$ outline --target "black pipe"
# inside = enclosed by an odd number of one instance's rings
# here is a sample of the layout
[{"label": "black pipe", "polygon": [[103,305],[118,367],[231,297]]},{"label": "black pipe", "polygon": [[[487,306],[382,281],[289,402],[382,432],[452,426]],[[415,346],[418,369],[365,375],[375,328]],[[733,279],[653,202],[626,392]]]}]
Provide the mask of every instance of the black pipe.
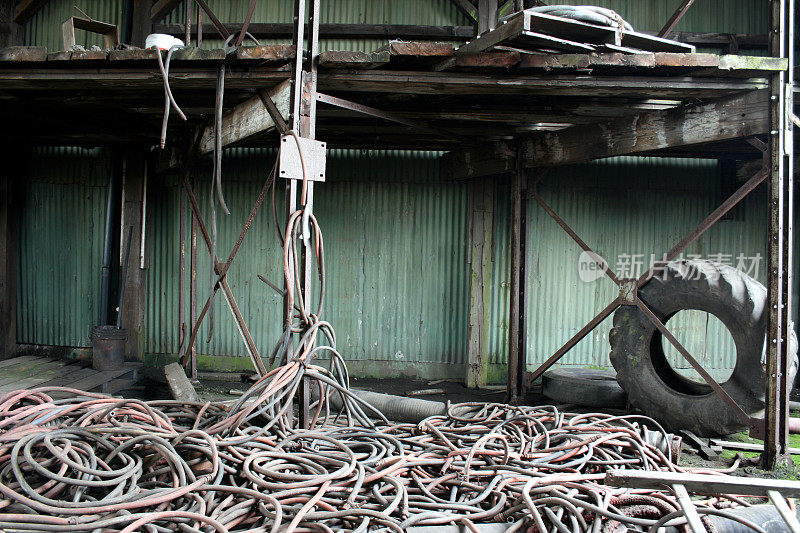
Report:
[{"label": "black pipe", "polygon": [[100,325],[109,325],[110,281],[114,243],[117,213],[116,204],[120,180],[120,162],[119,151],[112,147],[110,161],[110,173],[108,187],[103,256],[103,262],[101,270],[100,311]]},{"label": "black pipe", "polygon": [[127,279],[127,274],[130,252],[132,237],[133,226],[129,226],[128,234],[127,238],[126,251],[122,271],[121,287],[119,297],[119,305],[117,314],[116,325],[117,329],[121,329],[125,290]]}]

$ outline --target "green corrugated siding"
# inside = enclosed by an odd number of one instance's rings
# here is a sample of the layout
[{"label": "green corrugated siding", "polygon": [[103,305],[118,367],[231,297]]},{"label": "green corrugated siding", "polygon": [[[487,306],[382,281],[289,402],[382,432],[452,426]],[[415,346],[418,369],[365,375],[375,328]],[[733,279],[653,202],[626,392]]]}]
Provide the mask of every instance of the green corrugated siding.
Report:
[{"label": "green corrugated siding", "polygon": [[[76,2],[72,0],[50,0],[24,25],[25,31],[25,45],[45,46],[50,51],[63,50],[63,43],[61,24],[71,16],[84,16],[74,7],[76,4],[93,19],[120,25],[122,21],[122,0],[91,0],[87,2]],[[103,46],[103,40],[100,35],[82,30],[75,30],[76,44],[88,47],[94,45]]]},{"label": "green corrugated siding", "polygon": [[29,159],[24,199],[20,216],[18,296],[18,341],[22,343],[68,346],[89,346],[89,328],[99,320],[99,290],[109,169],[108,160],[103,151],[74,148],[36,149]]},{"label": "green corrugated siding", "polygon": [[[622,267],[633,255],[647,267],[653,253],[659,258],[721,203],[720,176],[716,161],[648,158],[617,158],[579,166],[554,169],[539,186],[541,196],[595,251],[607,259],[612,267]],[[528,211],[528,292],[526,306],[528,321],[527,362],[532,366],[542,362],[575,334],[616,296],[615,285],[605,277],[591,283],[581,281],[578,271],[580,249],[558,225],[531,199]],[[734,216],[720,221],[685,252],[707,258],[718,253],[751,256],[759,254],[762,258],[757,278],[764,283],[766,268],[765,230],[766,226],[765,197],[757,191],[734,211]],[[507,357],[509,264],[507,251],[508,233],[508,189],[504,188],[498,197],[495,259],[493,275],[495,281],[492,299],[491,362],[504,364]],[[562,359],[563,364],[608,366],[608,338],[611,322],[610,317]],[[707,360],[711,368],[730,368],[735,360],[730,347],[718,342],[707,349],[714,357]],[[698,324],[673,324],[677,332],[697,329]]]},{"label": "green corrugated siding", "polygon": [[[322,23],[416,24],[433,25],[467,25],[470,21],[448,0],[321,0]],[[677,31],[737,33],[767,33],[767,5],[761,0],[697,0],[677,27]],[[29,45],[45,46],[50,50],[62,49],[61,22],[72,15],[80,15],[71,0],[50,0],[25,26],[25,42]],[[678,5],[674,0],[594,0],[591,4],[615,9],[640,31],[656,31],[660,29]],[[292,22],[293,0],[278,1],[258,2],[252,22]],[[122,0],[89,0],[78,5],[94,19],[121,24]],[[240,22],[244,20],[250,1],[209,0],[209,4],[222,22]],[[385,42],[381,40],[322,40],[321,45],[322,50],[341,49],[373,50]],[[78,30],[75,41],[82,45],[102,44],[100,37]],[[163,20],[168,23],[183,23],[184,2]],[[207,33],[204,47],[219,47],[221,42]],[[575,5],[586,4],[585,0],[562,0],[558,3]]]},{"label": "green corrugated siding", "polygon": [[[324,316],[334,324],[342,352],[348,360],[365,362],[353,367],[354,373],[399,373],[404,367],[461,375],[465,358],[469,278],[467,259],[467,187],[462,183],[440,183],[437,153],[331,151],[328,182],[318,185],[315,209],[325,236],[329,285]],[[87,347],[89,327],[98,321],[98,295],[109,158],[99,149],[39,149],[29,158],[25,203],[21,213],[18,300],[19,342]],[[542,196],[592,247],[615,263],[620,254],[659,254],[668,249],[722,200],[717,163],[708,161],[622,158],[554,170],[540,186]],[[580,250],[534,202],[528,213],[528,364],[540,363],[616,295],[612,284],[604,278],[591,284],[580,281],[577,270]],[[149,194],[147,352],[155,354],[176,354],[180,338],[177,320],[179,188],[174,178],[151,180]],[[261,352],[267,355],[279,334],[280,297],[255,277],[260,273],[276,283],[281,283],[279,253],[268,200],[262,208],[230,272],[230,284]],[[229,150],[224,161],[224,189],[232,216],[219,215],[219,255],[226,257],[274,158],[270,150]],[[764,193],[757,193],[689,249],[690,254],[764,255]],[[492,364],[503,365],[506,357],[508,290],[508,186],[498,179],[493,251],[490,354]],[[215,303],[216,329],[211,343],[206,344],[207,326],[201,332],[200,351],[213,366],[248,368],[242,344],[221,296]],[[564,358],[566,364],[607,366],[609,320]],[[708,347],[710,367],[725,368],[733,363],[729,350]],[[208,260],[200,241],[200,307],[208,293]],[[200,203],[207,212],[208,163],[198,170]],[[762,262],[757,276],[763,283],[766,265]]]},{"label": "green corrugated siding", "polygon": [[[438,154],[418,152],[377,152],[331,151],[327,182],[317,186],[315,209],[325,240],[328,285],[324,318],[334,325],[341,350],[349,360],[390,361],[394,364],[433,362],[464,364],[468,284],[465,242],[466,220],[466,188],[453,183],[438,183]],[[235,261],[228,279],[261,353],[268,354],[280,333],[281,307],[280,296],[256,278],[260,273],[278,285],[282,282],[279,245],[272,221],[271,207],[267,202],[259,213]],[[153,229],[150,254],[147,351],[154,353],[176,353],[178,345],[177,300],[179,209],[179,189],[174,184],[152,192]],[[219,256],[226,257],[273,161],[270,150],[231,150],[224,162],[224,191],[232,216],[218,214]],[[200,353],[246,356],[237,329],[221,296],[215,299],[215,332],[211,343],[200,342]],[[204,256],[199,268],[200,307],[209,293],[209,264]],[[201,205],[207,206],[208,176],[204,174],[198,187]],[[205,324],[199,336],[205,340],[208,328]]]}]

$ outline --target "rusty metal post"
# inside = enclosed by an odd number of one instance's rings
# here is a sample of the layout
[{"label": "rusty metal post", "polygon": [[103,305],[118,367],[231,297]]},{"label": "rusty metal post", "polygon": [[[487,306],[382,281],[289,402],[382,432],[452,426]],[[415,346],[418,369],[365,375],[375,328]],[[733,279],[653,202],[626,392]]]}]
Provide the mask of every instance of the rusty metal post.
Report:
[{"label": "rusty metal post", "polygon": [[524,323],[524,287],[525,263],[523,242],[524,228],[523,220],[525,216],[523,193],[525,178],[525,171],[521,151],[517,150],[516,169],[511,178],[510,260],[511,266],[510,278],[509,315],[509,328],[506,400],[510,403],[518,402],[524,394],[523,380],[525,375],[525,364],[524,343],[525,333],[522,328]]},{"label": "rusty metal post", "polygon": [[771,471],[780,464],[791,460],[788,455],[788,400],[789,392],[788,373],[789,361],[787,356],[789,329],[791,325],[791,295],[793,188],[793,133],[789,118],[792,110],[794,44],[793,40],[794,0],[771,0],[769,5],[770,13],[770,51],[772,56],[789,58],[789,71],[773,75],[770,84],[770,134],[768,159],[769,169],[768,281],[767,285],[769,310],[767,322],[767,373],[763,466]]},{"label": "rusty metal post", "polygon": [[[189,322],[187,332],[187,343],[189,332],[193,330],[198,319],[197,308],[197,267],[198,257],[197,248],[198,222],[195,214],[192,211],[190,226],[190,269],[189,282],[190,306]],[[189,377],[196,380],[197,374],[197,347],[193,345],[189,353],[190,362]],[[183,193],[187,194],[185,188]]]},{"label": "rusty metal post", "polygon": [[[292,111],[291,127],[301,138],[315,138],[317,69],[319,45],[320,0],[312,0],[308,17],[309,33],[306,46],[304,35],[307,15],[305,0],[295,0],[294,23],[294,43],[298,51],[293,70]],[[304,302],[311,302],[311,279],[314,253],[309,243],[304,243],[302,253],[301,284]],[[299,426],[305,428],[310,427],[310,392],[307,381],[303,379],[297,393],[299,420]],[[297,196],[297,180],[291,179],[287,181],[287,196],[286,200],[287,218],[298,209]],[[291,324],[293,309],[289,306],[288,297],[284,295],[284,324]],[[307,204],[313,211],[313,201],[314,183],[310,180],[307,185]],[[286,286],[284,281],[284,288],[287,294],[295,288]],[[308,50],[308,55],[304,58],[304,50]],[[307,58],[307,66],[303,61]]]}]

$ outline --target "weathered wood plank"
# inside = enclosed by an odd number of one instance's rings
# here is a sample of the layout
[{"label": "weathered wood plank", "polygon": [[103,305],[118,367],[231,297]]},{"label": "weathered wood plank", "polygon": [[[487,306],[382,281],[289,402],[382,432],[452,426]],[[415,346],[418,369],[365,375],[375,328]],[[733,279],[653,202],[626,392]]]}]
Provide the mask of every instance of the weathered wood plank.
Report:
[{"label": "weathered wood plank", "polygon": [[[718,98],[726,95],[767,88],[766,80],[666,77],[639,76],[635,77],[562,75],[545,77],[512,75],[506,76],[472,73],[371,70],[370,71],[330,72],[319,80],[320,90],[324,92],[340,90],[351,91],[449,95],[510,94],[579,96],[586,97],[600,96],[623,97],[688,99],[705,98]],[[0,86],[2,86],[2,71],[0,71]]]},{"label": "weathered wood plank", "polygon": [[274,45],[242,46],[236,49],[235,54],[235,59],[240,60],[257,60],[261,63],[267,65],[282,65],[294,59],[296,54],[295,45],[276,44]]},{"label": "weathered wood plank", "polygon": [[469,200],[470,208],[468,218],[470,273],[470,282],[468,328],[468,357],[466,377],[467,388],[484,387],[487,382],[489,359],[489,327],[491,275],[494,225],[495,183],[491,180],[473,180],[469,185]]},{"label": "weathered wood plank", "polygon": [[474,148],[462,150],[454,150],[443,155],[440,165],[440,172],[444,180],[452,180],[508,173],[515,169],[515,164],[513,159],[514,153],[506,143],[495,142],[488,145],[479,150]]},{"label": "weathered wood plank", "polygon": [[47,55],[47,50],[45,47],[31,46],[13,46],[0,49],[0,61],[5,62],[41,62],[46,61]]},{"label": "weathered wood plank", "polygon": [[23,363],[39,359],[47,359],[41,356],[31,355],[25,355],[27,356],[22,356],[10,358],[11,359],[0,360],[0,368],[5,372],[8,367],[14,366]]},{"label": "weathered wood plank", "polygon": [[157,58],[156,57],[157,51],[154,49],[128,48],[130,49],[116,50],[111,50],[108,57],[109,61],[119,62],[120,61],[150,61],[155,62]]},{"label": "weathered wood plank", "polygon": [[[271,116],[265,108],[259,96],[255,96],[242,103],[223,116],[222,127],[222,142],[223,146],[235,143],[258,133],[263,132],[275,127],[275,123]],[[291,90],[288,80],[278,84],[269,91],[270,95],[284,119],[289,116]],[[209,125],[204,132],[200,141],[199,150],[201,154],[210,153],[214,148],[214,127]]]},{"label": "weathered wood plank", "polygon": [[768,95],[766,91],[756,91],[719,100],[708,104],[648,113],[637,116],[617,119],[603,123],[572,127],[560,131],[543,133],[528,137],[524,143],[524,155],[527,166],[542,166],[567,164],[623,155],[628,155],[668,148],[673,148],[764,134],[769,132],[768,109]]},{"label": "weathered wood plank", "polygon": [[101,386],[110,381],[126,374],[135,372],[139,368],[141,367],[141,363],[130,362],[126,362],[123,368],[112,371],[96,372],[92,375],[74,382],[69,386],[72,388],[88,391]]},{"label": "weathered wood plank", "polygon": [[[718,446],[726,449],[733,450],[757,452],[761,453],[765,450],[763,444],[754,442],[752,443],[738,442],[715,439],[710,439],[710,444],[714,446]],[[788,448],[787,452],[792,455],[800,455],[800,448],[793,448]]]},{"label": "weathered wood plank", "polygon": [[0,386],[12,385],[17,382],[30,378],[46,377],[45,381],[51,378],[52,371],[61,369],[66,366],[64,361],[59,361],[47,360],[44,362],[35,362],[26,366],[22,366],[12,367],[3,372],[2,376],[0,376]]},{"label": "weathered wood plank", "polygon": [[720,56],[713,54],[684,54],[660,52],[658,53],[632,54],[612,53],[588,54],[559,54],[539,55],[529,54],[522,57],[519,68],[532,71],[557,72],[571,72],[579,70],[585,70],[607,74],[614,72],[620,74],[646,74],[651,75],[657,73],[668,75],[685,74],[689,72],[701,69],[714,69],[720,66]]},{"label": "weathered wood plank", "polygon": [[72,388],[71,385],[74,382],[87,377],[93,375],[97,372],[91,368],[78,365],[70,365],[72,366],[64,368],[65,372],[48,381],[39,384],[38,387],[67,387]]},{"label": "weathered wood plank", "polygon": [[776,490],[786,497],[800,497],[800,482],[783,480],[746,478],[723,475],[691,474],[664,472],[625,470],[611,470],[606,476],[605,483],[612,486],[634,488],[654,489],[676,484],[682,484],[688,491],[699,494],[724,494],[758,496],[766,496],[768,491]]},{"label": "weathered wood plank", "polygon": [[106,61],[109,52],[105,50],[73,50],[71,55],[70,60],[75,61]]},{"label": "weathered wood plank", "polygon": [[194,387],[186,375],[180,364],[176,362],[165,366],[163,370],[167,383],[172,395],[175,400],[193,402],[199,400]]},{"label": "weathered wood plank", "polygon": [[319,67],[323,69],[362,69],[366,70],[380,67],[388,63],[390,59],[389,51],[375,52],[346,51],[334,50],[322,52],[319,57]]}]

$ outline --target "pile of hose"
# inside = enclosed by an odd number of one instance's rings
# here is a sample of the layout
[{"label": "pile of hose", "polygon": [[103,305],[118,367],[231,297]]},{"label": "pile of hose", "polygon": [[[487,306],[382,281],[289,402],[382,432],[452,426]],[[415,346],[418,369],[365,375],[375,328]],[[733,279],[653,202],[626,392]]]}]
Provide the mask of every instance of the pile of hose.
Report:
[{"label": "pile of hose", "polygon": [[[291,363],[269,372],[233,406],[198,402],[140,401],[53,387],[11,392],[0,398],[0,528],[4,531],[231,531],[401,531],[413,525],[462,525],[474,530],[479,523],[508,523],[510,530],[574,532],[581,531],[647,530],[659,523],[674,526],[686,523],[675,496],[668,491],[648,491],[611,488],[602,483],[608,469],[683,470],[642,436],[646,426],[658,430],[655,423],[643,417],[562,413],[554,407],[527,407],[480,403],[452,404],[445,415],[429,417],[417,424],[389,424],[341,386],[341,377],[327,368]],[[293,426],[290,404],[300,375],[340,395],[345,407],[334,412],[325,400],[316,404],[313,428],[303,431]],[[700,504],[699,513],[729,516],[759,532],[762,528],[725,509],[746,505],[732,497],[717,497]]]}]

